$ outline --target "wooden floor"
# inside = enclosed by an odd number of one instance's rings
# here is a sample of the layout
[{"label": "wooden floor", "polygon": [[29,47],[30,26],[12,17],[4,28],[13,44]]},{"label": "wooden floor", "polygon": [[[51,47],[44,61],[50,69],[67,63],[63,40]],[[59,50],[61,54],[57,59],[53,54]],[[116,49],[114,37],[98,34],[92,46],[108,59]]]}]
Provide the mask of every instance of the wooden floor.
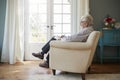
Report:
[{"label": "wooden floor", "polygon": [[[17,79],[15,80],[23,80],[19,77],[21,77],[25,79],[29,77],[29,76],[36,75],[44,74],[47,75],[45,74],[49,75],[49,74],[51,75],[52,73],[50,69],[48,69],[42,68],[38,66],[40,62],[43,62],[41,61],[26,61],[22,63],[17,63],[13,65],[10,65],[6,63],[0,63],[0,80],[9,80],[9,78],[11,78],[10,80],[14,77],[15,78]],[[108,73],[113,74],[120,73],[120,64],[94,64],[91,66],[91,70],[90,73],[93,74],[99,74],[104,73],[102,74]],[[57,71],[57,74],[63,73],[61,71]]]},{"label": "wooden floor", "polygon": [[114,64],[116,63],[112,64],[113,63],[109,64],[111,63],[108,64],[107,63],[103,64],[92,64],[91,68],[90,73],[97,74],[98,73],[99,74],[103,73],[102,74],[110,73],[111,74],[116,73],[114,74],[119,73],[120,73],[120,64],[118,63]]}]

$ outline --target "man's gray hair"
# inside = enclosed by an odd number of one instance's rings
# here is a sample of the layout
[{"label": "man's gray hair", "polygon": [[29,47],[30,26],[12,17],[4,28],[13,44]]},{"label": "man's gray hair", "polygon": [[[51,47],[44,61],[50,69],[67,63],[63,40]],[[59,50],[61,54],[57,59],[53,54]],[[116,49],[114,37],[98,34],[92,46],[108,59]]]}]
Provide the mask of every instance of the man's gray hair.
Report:
[{"label": "man's gray hair", "polygon": [[89,14],[87,15],[82,16],[80,22],[82,21],[86,21],[89,22],[89,26],[93,25],[93,17]]}]

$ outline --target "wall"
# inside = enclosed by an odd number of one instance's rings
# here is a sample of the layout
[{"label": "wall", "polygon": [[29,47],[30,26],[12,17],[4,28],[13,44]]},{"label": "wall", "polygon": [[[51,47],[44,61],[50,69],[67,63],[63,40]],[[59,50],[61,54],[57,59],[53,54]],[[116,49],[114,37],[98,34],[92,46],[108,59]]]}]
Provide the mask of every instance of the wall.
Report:
[{"label": "wall", "polygon": [[[0,57],[1,55],[1,53],[3,41],[4,28],[5,22],[5,17],[6,5],[6,0],[0,0]],[[0,58],[1,60],[1,57]]]},{"label": "wall", "polygon": [[[120,0],[90,0],[90,14],[93,16],[94,20],[94,26],[95,28],[99,28],[104,27],[104,25],[103,21],[107,14],[108,14],[112,17],[116,19],[117,22],[120,22],[120,11],[119,6],[120,8]],[[105,52],[105,56],[118,56],[116,55],[117,51],[117,47],[106,47],[104,48]],[[100,58],[99,52],[99,48],[97,53],[96,53],[94,61],[97,61],[95,60],[99,61],[99,56]],[[111,60],[103,60],[106,62],[113,62],[111,61],[116,62],[116,60],[109,59]]]},{"label": "wall", "polygon": [[113,17],[118,21],[120,22],[120,8],[119,10],[120,4],[120,0],[90,0],[90,12],[94,19],[95,28],[96,27],[103,27],[103,21],[106,15],[108,14],[112,17]]}]

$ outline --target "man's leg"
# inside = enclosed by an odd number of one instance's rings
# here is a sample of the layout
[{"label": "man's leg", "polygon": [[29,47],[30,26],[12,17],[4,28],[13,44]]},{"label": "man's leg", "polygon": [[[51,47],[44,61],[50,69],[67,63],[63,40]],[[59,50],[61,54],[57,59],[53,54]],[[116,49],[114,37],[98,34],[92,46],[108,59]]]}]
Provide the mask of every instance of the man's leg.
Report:
[{"label": "man's leg", "polygon": [[42,54],[44,54],[48,52],[50,48],[50,43],[52,40],[56,40],[53,36],[42,48]]},{"label": "man's leg", "polygon": [[50,47],[50,44],[49,44],[52,40],[56,40],[53,36],[42,48],[42,52],[36,53],[32,53],[32,55],[41,59],[45,58],[44,57],[44,53],[45,54],[49,51]]},{"label": "man's leg", "polygon": [[49,68],[49,53],[46,58],[47,60],[42,63],[39,64],[40,67]]}]

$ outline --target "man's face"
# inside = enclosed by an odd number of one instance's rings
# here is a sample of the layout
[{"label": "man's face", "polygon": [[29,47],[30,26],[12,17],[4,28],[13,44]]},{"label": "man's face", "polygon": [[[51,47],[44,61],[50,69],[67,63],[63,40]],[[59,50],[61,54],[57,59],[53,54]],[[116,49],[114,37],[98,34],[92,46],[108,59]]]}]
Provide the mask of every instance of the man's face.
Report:
[{"label": "man's face", "polygon": [[88,27],[88,22],[86,21],[81,21],[81,23],[80,24],[82,28]]}]

